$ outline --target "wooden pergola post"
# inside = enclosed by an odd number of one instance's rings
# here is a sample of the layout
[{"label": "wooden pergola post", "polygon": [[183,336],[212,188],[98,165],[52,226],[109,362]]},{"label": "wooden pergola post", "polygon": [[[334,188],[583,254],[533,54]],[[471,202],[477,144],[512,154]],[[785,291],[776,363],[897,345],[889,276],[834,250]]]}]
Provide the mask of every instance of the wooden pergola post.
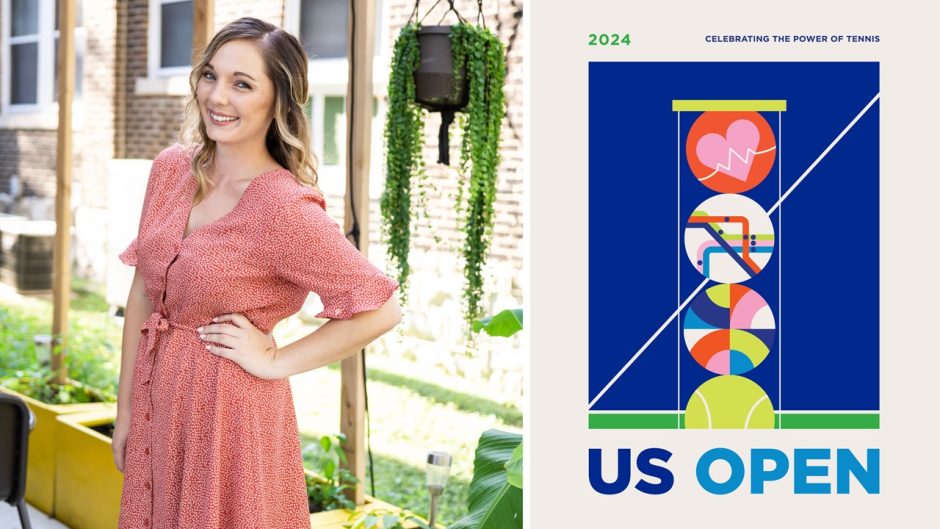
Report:
[{"label": "wooden pergola post", "polygon": [[[346,116],[347,120],[346,183],[344,223],[345,233],[351,233],[350,239],[364,255],[368,256],[369,230],[369,181],[373,87],[372,76],[374,45],[375,0],[348,0],[348,35],[347,44],[349,68],[346,102]],[[341,429],[348,441],[345,450],[350,469],[359,480],[355,490],[349,492],[350,499],[359,504],[364,503],[364,485],[366,458],[365,447],[365,420],[364,351],[344,359],[341,368]],[[358,223],[354,232],[354,218]]]},{"label": "wooden pergola post", "polygon": [[74,31],[76,21],[75,0],[63,0],[59,4],[58,82],[58,118],[56,164],[57,186],[55,206],[56,222],[53,263],[53,333],[51,366],[58,384],[64,384],[68,377],[66,366],[63,357],[67,342],[68,318],[71,278],[70,244],[72,217],[70,208],[72,176],[72,108],[75,76],[75,54]]},{"label": "wooden pergola post", "polygon": [[194,66],[203,49],[211,39],[214,34],[214,0],[195,0],[193,4],[193,38],[192,43],[193,49],[192,62]]}]

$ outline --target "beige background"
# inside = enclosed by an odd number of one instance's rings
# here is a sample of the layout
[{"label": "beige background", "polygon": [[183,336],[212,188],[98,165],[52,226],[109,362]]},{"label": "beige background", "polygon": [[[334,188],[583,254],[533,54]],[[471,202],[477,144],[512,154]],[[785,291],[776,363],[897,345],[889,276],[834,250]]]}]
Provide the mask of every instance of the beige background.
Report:
[{"label": "beige background", "polygon": [[[940,363],[938,341],[938,213],[938,32],[940,21],[936,2],[793,1],[781,3],[747,1],[657,2],[582,0],[578,2],[530,2],[527,13],[530,33],[528,103],[532,138],[529,164],[528,261],[532,287],[525,306],[531,354],[526,440],[526,526],[536,529],[599,527],[784,527],[871,527],[940,528],[938,442]],[[588,61],[714,61],[733,60],[788,61],[873,60],[881,62],[881,394],[882,428],[878,431],[760,431],[740,432],[649,431],[592,431],[587,429],[588,211]],[[749,495],[746,485],[730,496],[713,496],[699,489],[693,467],[701,452],[723,445],[745,455],[750,447],[774,447],[791,453],[792,447],[853,448],[861,457],[869,446],[881,448],[881,495],[796,496],[792,492],[792,473],[761,496]],[[632,489],[618,496],[597,495],[588,484],[588,448],[605,448],[612,457],[616,448],[664,447],[675,453],[668,466],[676,476],[676,486],[666,496],[646,496]],[[880,34],[880,44],[706,44],[705,35],[740,34],[850,34]],[[632,45],[613,49],[586,46],[588,33],[630,32]],[[612,471],[613,458],[608,457],[604,468]]]}]

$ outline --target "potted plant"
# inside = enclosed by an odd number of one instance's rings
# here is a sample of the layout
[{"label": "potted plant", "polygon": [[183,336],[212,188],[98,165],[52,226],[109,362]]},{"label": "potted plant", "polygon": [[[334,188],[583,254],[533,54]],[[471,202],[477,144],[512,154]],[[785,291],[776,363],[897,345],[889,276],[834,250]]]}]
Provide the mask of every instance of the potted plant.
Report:
[{"label": "potted plant", "polygon": [[[466,282],[464,289],[465,321],[469,324],[481,316],[483,292],[482,270],[492,237],[493,208],[500,157],[499,149],[502,118],[505,113],[505,98],[502,91],[505,79],[505,47],[495,35],[485,28],[462,21],[448,29],[451,48],[452,81],[438,79],[438,87],[450,87],[455,91],[451,100],[459,103],[465,96],[467,103],[460,121],[462,136],[460,164],[458,170],[458,189],[455,206],[465,236],[461,252]],[[408,261],[412,220],[426,214],[428,179],[421,155],[425,110],[417,101],[416,77],[424,82],[429,75],[417,76],[424,48],[419,42],[419,32],[430,38],[445,30],[422,28],[416,17],[401,30],[394,47],[388,93],[389,105],[385,127],[386,157],[386,186],[381,199],[384,238],[387,242],[389,260],[397,269],[402,295],[405,296],[410,269]]]},{"label": "potted plant", "polygon": [[344,508],[351,509],[355,508],[355,503],[348,498],[345,491],[354,488],[358,481],[354,474],[345,467],[347,460],[342,446],[346,441],[345,434],[339,433],[334,435],[325,435],[320,438],[319,443],[320,452],[315,460],[319,474],[308,473],[307,480],[308,500],[311,513]]},{"label": "potted plant", "polygon": [[[44,303],[28,298],[17,304],[0,306],[0,391],[16,394],[24,400],[37,419],[29,439],[27,467],[26,500],[40,510],[50,515],[55,515],[55,491],[57,460],[57,439],[62,429],[56,419],[61,415],[92,411],[114,411],[119,360],[112,345],[120,340],[117,328],[110,320],[100,318],[107,306],[103,299],[91,292],[73,284],[72,310],[76,313],[69,323],[68,355],[64,354],[61,336],[47,334],[51,324],[49,307]],[[49,365],[56,356],[68,368],[53,372]]]}]

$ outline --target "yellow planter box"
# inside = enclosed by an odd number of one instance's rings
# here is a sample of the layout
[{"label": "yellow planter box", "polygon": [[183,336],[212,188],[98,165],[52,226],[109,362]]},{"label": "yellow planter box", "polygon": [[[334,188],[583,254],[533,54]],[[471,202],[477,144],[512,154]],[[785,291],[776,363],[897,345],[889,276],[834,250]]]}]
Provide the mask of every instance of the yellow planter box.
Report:
[{"label": "yellow planter box", "polygon": [[58,416],[67,414],[114,409],[115,404],[103,403],[56,405],[46,404],[12,390],[0,386],[0,391],[21,397],[32,411],[36,420],[34,428],[30,434],[29,441],[27,471],[26,500],[38,509],[54,517],[54,503],[56,464],[56,440],[58,433]]},{"label": "yellow planter box", "polygon": [[59,433],[57,441],[58,458],[56,468],[55,495],[55,517],[73,529],[94,529],[113,528],[117,526],[124,475],[115,466],[111,444],[111,438],[94,431],[91,427],[112,423],[116,415],[114,410],[99,410],[85,413],[64,415],[59,417]]},{"label": "yellow planter box", "polygon": [[[351,522],[355,515],[376,510],[392,513],[397,513],[403,510],[401,508],[382,501],[371,496],[365,494],[365,502],[354,510],[346,509],[339,509],[315,513],[311,514],[311,529],[346,529],[345,524]],[[322,477],[310,471],[305,469],[306,474],[318,480],[323,480]],[[410,529],[419,527],[412,522],[406,522],[405,527]],[[444,528],[436,524],[436,527]]]}]

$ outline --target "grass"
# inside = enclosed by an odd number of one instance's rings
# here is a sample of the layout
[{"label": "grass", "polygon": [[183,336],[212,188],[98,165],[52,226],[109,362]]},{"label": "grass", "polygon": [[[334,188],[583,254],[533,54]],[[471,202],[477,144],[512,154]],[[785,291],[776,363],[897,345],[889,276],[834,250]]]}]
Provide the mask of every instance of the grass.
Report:
[{"label": "grass", "polygon": [[[418,371],[411,363],[398,360],[396,377],[375,378],[373,369],[369,369],[368,396],[370,410],[371,439],[375,468],[375,497],[421,514],[427,514],[429,501],[426,489],[425,464],[427,453],[432,450],[441,450],[453,455],[451,472],[440,506],[438,520],[444,524],[452,523],[466,514],[468,485],[472,477],[474,453],[480,434],[490,428],[519,432],[519,428],[490,413],[501,408],[484,398],[477,397],[477,404],[483,403],[471,411],[466,401],[460,406],[446,398],[450,380],[440,379],[440,386],[401,374]],[[340,370],[335,365],[328,369],[320,369],[290,377],[299,426],[306,443],[313,443],[319,436],[338,432],[340,421]],[[371,494],[368,478],[364,483],[366,492]],[[433,396],[427,396],[429,388],[437,388]],[[317,447],[309,447],[316,454]]]},{"label": "grass", "polygon": [[[516,406],[506,403],[499,403],[486,398],[450,389],[412,377],[372,367],[367,367],[367,377],[371,381],[402,387],[431,402],[443,404],[452,403],[458,410],[483,415],[490,415],[513,427],[522,429],[522,413]],[[339,369],[339,364],[331,364],[329,369]]]},{"label": "grass", "polygon": [[[373,451],[375,482],[374,494],[368,475],[364,483],[366,492],[392,504],[426,515],[430,500],[425,484],[426,477],[423,458],[428,450],[442,447],[454,456],[452,473],[440,502],[438,521],[448,525],[465,515],[475,447],[479,435],[490,426],[517,432],[522,426],[522,412],[512,405],[493,401],[480,396],[454,390],[410,376],[370,366],[367,370],[369,394],[373,417],[373,444],[382,447],[381,451]],[[330,365],[316,386],[332,390],[338,382],[340,363]],[[313,454],[319,454],[318,435],[328,434],[315,424],[316,436],[311,429],[302,435],[303,446]],[[442,421],[429,428],[427,423],[435,417],[441,417]],[[409,365],[401,363],[402,371],[413,372]],[[321,421],[301,421],[302,425]],[[314,461],[316,457],[306,456],[307,461]],[[406,457],[394,457],[397,452]],[[468,422],[474,425],[462,427]]]}]

